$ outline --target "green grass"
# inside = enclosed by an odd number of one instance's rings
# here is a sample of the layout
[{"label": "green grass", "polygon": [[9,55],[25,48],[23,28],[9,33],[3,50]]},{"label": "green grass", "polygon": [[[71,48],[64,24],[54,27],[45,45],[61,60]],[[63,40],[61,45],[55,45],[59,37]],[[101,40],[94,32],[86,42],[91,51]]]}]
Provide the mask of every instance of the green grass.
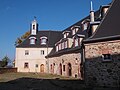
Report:
[{"label": "green grass", "polygon": [[11,80],[15,80],[16,79],[25,77],[32,78],[37,78],[50,79],[56,79],[57,78],[69,80],[72,79],[76,79],[74,78],[64,77],[62,76],[49,74],[39,73],[2,73],[4,74],[0,74],[0,82],[6,82]]}]

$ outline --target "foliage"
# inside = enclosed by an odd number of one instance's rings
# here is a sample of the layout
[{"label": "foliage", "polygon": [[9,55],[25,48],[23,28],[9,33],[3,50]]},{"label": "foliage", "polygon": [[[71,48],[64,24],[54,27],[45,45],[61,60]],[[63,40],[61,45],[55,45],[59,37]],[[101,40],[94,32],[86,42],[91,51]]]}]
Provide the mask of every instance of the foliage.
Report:
[{"label": "foliage", "polygon": [[15,42],[15,46],[19,45],[20,44],[30,35],[30,31],[28,31],[20,37],[17,38]]},{"label": "foliage", "polygon": [[10,60],[8,56],[5,56],[2,60],[0,64],[0,67],[5,67],[9,64],[8,63]]}]

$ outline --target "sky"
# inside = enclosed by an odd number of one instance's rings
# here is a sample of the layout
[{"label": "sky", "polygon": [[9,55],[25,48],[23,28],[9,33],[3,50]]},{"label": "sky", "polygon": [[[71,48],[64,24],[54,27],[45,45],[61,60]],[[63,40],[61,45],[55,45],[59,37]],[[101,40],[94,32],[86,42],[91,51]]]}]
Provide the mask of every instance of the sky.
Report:
[{"label": "sky", "polygon": [[[7,55],[11,60],[14,60],[15,56],[15,48],[14,44],[17,38],[21,36],[26,32],[30,30],[30,24],[31,22],[34,18],[35,15],[39,25],[39,30],[63,30],[75,23],[77,22],[88,15],[89,15],[90,9],[90,0],[0,0],[0,60],[5,56]],[[113,0],[92,0],[93,1],[93,7],[95,11],[99,9],[100,7],[100,5],[105,5],[111,2]]]}]

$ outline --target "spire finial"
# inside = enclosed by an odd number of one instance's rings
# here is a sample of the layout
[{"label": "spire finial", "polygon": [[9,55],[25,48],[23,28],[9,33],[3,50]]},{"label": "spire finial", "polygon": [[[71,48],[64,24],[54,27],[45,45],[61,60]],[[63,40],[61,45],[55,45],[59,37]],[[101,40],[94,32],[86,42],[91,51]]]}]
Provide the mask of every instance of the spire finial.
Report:
[{"label": "spire finial", "polygon": [[36,20],[36,18],[38,17],[34,16],[34,20]]},{"label": "spire finial", "polygon": [[91,0],[91,11],[93,11],[93,2]]}]

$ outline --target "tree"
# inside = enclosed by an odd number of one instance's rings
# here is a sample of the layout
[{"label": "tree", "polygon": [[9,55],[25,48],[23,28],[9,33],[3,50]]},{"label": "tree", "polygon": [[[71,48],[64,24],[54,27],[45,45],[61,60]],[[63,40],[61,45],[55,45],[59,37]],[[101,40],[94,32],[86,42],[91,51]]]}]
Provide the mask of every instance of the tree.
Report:
[{"label": "tree", "polygon": [[20,44],[30,35],[30,31],[28,31],[20,37],[16,39],[15,43],[15,47],[16,46]]},{"label": "tree", "polygon": [[2,60],[0,66],[1,67],[5,67],[9,64],[8,63],[10,60],[8,56],[5,56]]}]

